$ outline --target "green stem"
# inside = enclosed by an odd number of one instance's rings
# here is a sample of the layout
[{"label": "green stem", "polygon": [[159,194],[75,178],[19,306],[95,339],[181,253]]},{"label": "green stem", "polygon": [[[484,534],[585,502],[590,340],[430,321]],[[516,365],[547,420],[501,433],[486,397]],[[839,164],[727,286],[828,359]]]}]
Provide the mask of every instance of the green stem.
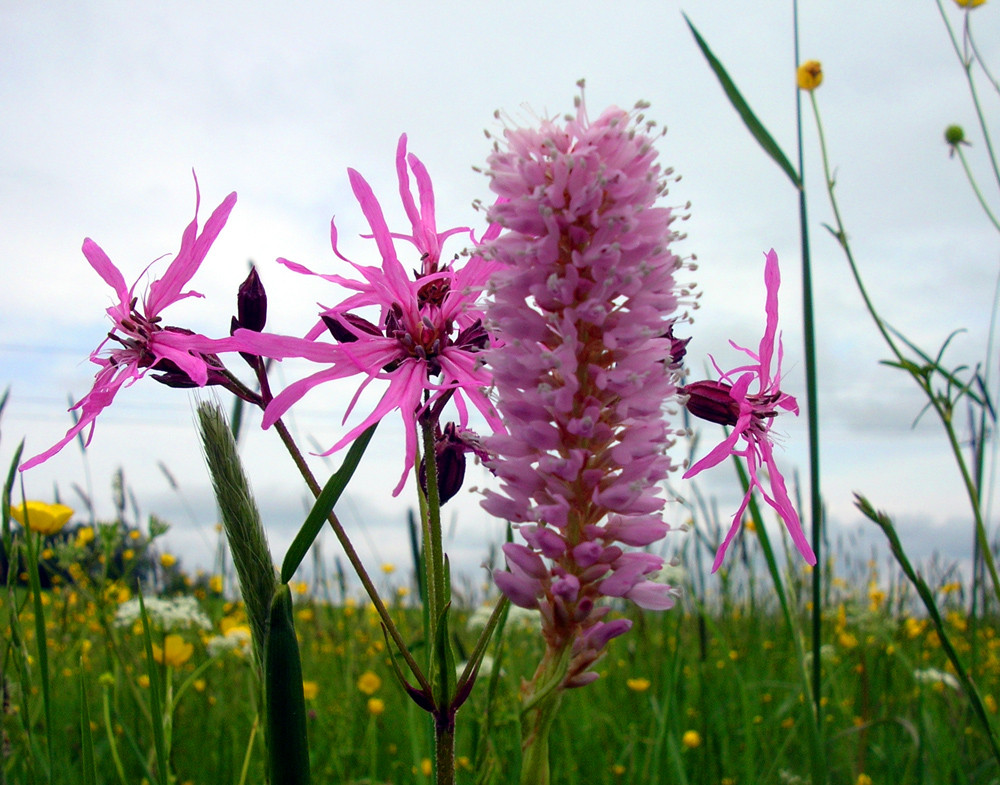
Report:
[{"label": "green stem", "polygon": [[[42,690],[46,735],[46,743],[49,783],[54,775],[53,733],[47,640],[44,612],[44,607],[42,603],[38,561],[43,535],[38,533],[37,538],[28,526],[28,511],[25,503],[23,510],[29,566],[29,578],[33,598],[34,622]],[[23,495],[23,477],[22,479],[22,497]]]},{"label": "green stem", "polygon": [[[335,513],[331,511],[327,518],[333,531],[387,631],[422,689],[429,693],[431,687],[409,650],[406,643],[390,615],[363,563],[346,532]],[[314,497],[318,497],[322,490],[308,466],[283,421],[279,419],[273,424],[292,459]]]},{"label": "green stem", "polygon": [[[976,531],[987,567],[990,573],[996,598],[1000,605],[1000,578],[990,549],[978,493],[953,428],[950,412],[934,392],[927,380],[917,374],[911,373],[938,416],[945,430],[968,496],[975,520]],[[901,366],[906,367],[907,361],[875,309],[862,280],[844,228],[834,190],[835,184],[831,178],[820,116],[815,96],[811,94],[813,111],[818,132],[828,195],[836,224],[835,236],[844,251],[853,277],[867,309],[881,335]]]},{"label": "green stem", "polygon": [[956,151],[967,177],[973,192],[994,228],[1000,231],[1000,222],[991,210],[984,197],[979,187],[969,166],[965,155],[959,143],[951,148]]},{"label": "green stem", "polygon": [[[796,89],[796,122],[798,169],[801,186],[798,195],[802,264],[803,330],[807,406],[807,417],[809,456],[811,544],[817,562],[812,573],[812,612],[811,616],[812,662],[812,695],[814,703],[814,722],[817,735],[822,734],[821,711],[822,693],[821,652],[822,638],[822,586],[823,568],[822,537],[822,501],[820,475],[818,384],[814,312],[812,288],[811,261],[805,181],[801,96],[803,90]],[[798,2],[793,2],[794,55],[796,67],[800,61],[798,30]],[[825,776],[825,765],[814,759],[814,777]]]},{"label": "green stem", "polygon": [[[1000,167],[998,167],[997,158],[993,149],[990,135],[978,96],[972,74],[972,68],[973,58],[967,56],[960,46],[943,7],[941,0],[936,0],[939,10],[957,56],[962,65],[984,141],[995,178],[1000,188]],[[968,31],[968,11],[965,16],[966,34],[966,39],[971,40]]]}]

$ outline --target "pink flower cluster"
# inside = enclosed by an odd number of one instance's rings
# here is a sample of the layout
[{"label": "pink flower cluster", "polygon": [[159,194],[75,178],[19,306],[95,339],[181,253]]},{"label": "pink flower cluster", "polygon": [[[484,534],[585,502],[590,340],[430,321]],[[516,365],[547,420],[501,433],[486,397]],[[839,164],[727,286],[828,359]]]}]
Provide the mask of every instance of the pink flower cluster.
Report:
[{"label": "pink flower cluster", "polygon": [[[492,189],[501,197],[488,216],[506,230],[492,246],[492,256],[506,266],[491,279],[493,298],[487,309],[488,325],[505,344],[487,353],[507,433],[485,439],[502,492],[487,491],[483,505],[490,513],[514,522],[526,544],[509,543],[504,548],[509,569],[494,574],[497,585],[518,606],[540,609],[549,645],[574,640],[574,654],[590,662],[609,639],[628,629],[628,621],[601,622],[609,607],[595,605],[603,597],[625,597],[648,609],[666,609],[675,602],[672,587],[648,580],[663,567],[661,557],[622,546],[648,546],[667,534],[658,485],[673,467],[666,453],[674,435],[664,418],[664,404],[676,395],[676,367],[663,359],[671,357],[670,331],[680,299],[674,276],[682,261],[671,252],[671,209],[653,206],[666,187],[666,175],[654,162],[657,154],[638,113],[611,108],[591,123],[581,97],[575,116],[562,125],[548,120],[539,127],[507,129],[488,162]],[[575,683],[585,683],[597,675],[578,672]]]},{"label": "pink flower cluster", "polygon": [[[330,454],[353,442],[364,431],[394,409],[400,411],[405,431],[404,470],[393,493],[398,495],[416,459],[418,417],[429,412],[434,422],[447,400],[455,401],[461,427],[467,425],[467,403],[472,403],[493,429],[503,431],[503,425],[485,392],[491,377],[480,365],[479,352],[491,344],[476,302],[496,264],[474,255],[460,267],[454,260],[442,265],[441,250],[445,238],[466,231],[474,244],[476,240],[465,226],[437,232],[432,184],[426,169],[415,155],[407,153],[405,134],[397,144],[396,165],[400,196],[411,225],[411,234],[391,233],[369,183],[355,170],[349,169],[350,184],[367,220],[382,262],[380,266],[361,265],[344,257],[337,248],[337,229],[331,221],[331,241],[335,255],[355,268],[358,278],[316,273],[293,261],[278,260],[293,271],[318,276],[354,293],[334,307],[321,307],[319,323],[303,338],[237,330],[227,348],[276,359],[300,357],[320,364],[324,367],[288,386],[267,405],[262,424],[268,428],[311,389],[326,382],[361,375],[361,384],[343,418],[347,421],[362,391],[375,379],[387,382],[385,391],[373,410],[323,454]],[[399,258],[394,240],[404,240],[415,248],[421,265],[411,279]],[[408,172],[414,172],[420,205],[413,199]],[[499,226],[489,229],[483,239],[491,240],[499,233]],[[373,307],[370,320],[357,311]],[[334,342],[318,341],[322,335],[333,336]]]}]

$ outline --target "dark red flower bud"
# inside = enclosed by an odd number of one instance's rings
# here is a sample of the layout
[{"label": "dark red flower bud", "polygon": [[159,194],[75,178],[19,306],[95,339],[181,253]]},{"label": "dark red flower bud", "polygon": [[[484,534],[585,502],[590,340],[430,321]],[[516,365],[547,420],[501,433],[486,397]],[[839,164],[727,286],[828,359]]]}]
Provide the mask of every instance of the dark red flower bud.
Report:
[{"label": "dark red flower bud", "polygon": [[267,310],[267,298],[265,290],[260,280],[255,267],[251,267],[251,271],[243,283],[239,286],[237,302],[238,312],[238,326],[256,332],[261,332],[265,326]]},{"label": "dark red flower bud", "polygon": [[689,396],[685,405],[689,412],[695,416],[708,421],[728,426],[736,426],[740,412],[739,404],[730,394],[732,386],[723,382],[706,380],[692,383],[681,388],[680,393]]},{"label": "dark red flower bud", "polygon": [[324,314],[320,315],[322,320],[333,337],[340,343],[350,343],[359,340],[356,331],[377,336],[383,336],[382,331],[375,325],[362,317],[349,313],[339,313],[335,316]]},{"label": "dark red flower bud", "polygon": [[679,365],[683,360],[686,354],[686,345],[690,342],[691,338],[680,339],[675,337],[673,333],[673,325],[672,323],[661,337],[670,340],[671,345],[668,365]]},{"label": "dark red flower bud", "polygon": [[[438,491],[440,504],[443,504],[455,496],[462,486],[464,479],[466,461],[465,452],[472,450],[459,435],[455,423],[448,423],[443,432],[439,431],[435,438],[435,445]],[[418,471],[421,485],[425,492],[427,488],[425,458],[422,458]]]}]

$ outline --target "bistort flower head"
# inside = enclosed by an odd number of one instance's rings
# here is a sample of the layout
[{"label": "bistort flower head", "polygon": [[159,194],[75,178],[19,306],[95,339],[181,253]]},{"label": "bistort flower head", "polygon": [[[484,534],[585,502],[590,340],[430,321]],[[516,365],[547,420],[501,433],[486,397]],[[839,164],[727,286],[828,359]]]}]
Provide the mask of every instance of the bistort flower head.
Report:
[{"label": "bistort flower head", "polygon": [[[739,526],[754,489],[759,489],[764,499],[782,518],[796,547],[809,564],[815,564],[815,556],[803,533],[797,512],[788,495],[784,480],[774,461],[770,432],[775,417],[781,410],[799,414],[796,399],[780,390],[782,350],[780,335],[777,331],[780,276],[777,254],[772,250],[767,253],[765,265],[766,307],[766,327],[757,352],[730,342],[732,346],[748,356],[752,363],[723,372],[711,357],[720,379],[695,382],[680,389],[687,398],[686,407],[695,416],[733,428],[727,437],[705,456],[690,467],[684,475],[685,480],[718,464],[733,454],[745,458],[749,480],[749,487],[715,558],[712,570],[718,569]],[[770,494],[764,487],[760,474],[761,467],[767,470]]]},{"label": "bistort flower head", "polygon": [[[404,471],[393,493],[398,495],[416,458],[416,418],[427,413],[435,419],[447,401],[454,400],[459,413],[459,427],[467,426],[469,402],[480,411],[492,429],[504,429],[484,390],[490,383],[490,376],[481,366],[478,353],[492,343],[482,326],[482,314],[475,302],[497,264],[474,254],[460,267],[456,260],[441,263],[441,246],[449,236],[467,231],[473,244],[478,243],[467,226],[437,232],[434,197],[430,178],[419,158],[406,152],[406,135],[400,137],[395,159],[400,193],[413,233],[391,233],[370,186],[356,170],[348,169],[350,184],[368,222],[382,261],[381,266],[366,266],[350,261],[338,251],[336,224],[330,223],[333,252],[357,271],[359,278],[315,273],[302,265],[283,259],[278,260],[296,272],[317,276],[355,292],[337,306],[321,308],[318,324],[303,339],[236,329],[231,348],[276,359],[299,357],[323,364],[324,368],[290,385],[268,404],[262,423],[267,428],[311,389],[327,381],[361,375],[363,380],[343,419],[346,423],[362,391],[375,379],[387,381],[389,385],[374,410],[323,454],[328,455],[344,447],[393,409],[400,410],[406,434]],[[420,265],[411,280],[399,258],[394,240],[404,240],[415,247]],[[419,206],[411,194],[409,172],[416,178]],[[365,307],[377,309],[371,320],[356,312]],[[494,239],[500,227],[491,227],[482,240]],[[315,340],[328,332],[336,343]]]},{"label": "bistort flower head", "polygon": [[[91,440],[96,419],[102,411],[110,405],[121,388],[129,386],[146,374],[147,370],[159,371],[164,380],[176,386],[203,386],[210,382],[217,361],[205,352],[212,341],[185,329],[163,325],[161,313],[170,305],[187,297],[203,295],[193,291],[182,291],[197,271],[228,218],[237,198],[233,192],[215,209],[199,236],[197,216],[201,197],[196,178],[196,215],[183,234],[179,251],[161,278],[149,283],[140,305],[136,290],[149,268],[128,289],[120,271],[93,240],[86,238],[81,248],[90,265],[115,292],[116,300],[106,311],[113,325],[108,337],[90,354],[90,360],[100,367],[91,391],[71,408],[79,413],[75,424],[55,446],[21,464],[20,469],[24,471],[49,459],[80,433],[87,429],[86,444]],[[118,345],[106,351],[109,340]]]},{"label": "bistort flower head", "polygon": [[491,247],[493,257],[505,264],[492,280],[493,299],[488,306],[488,325],[505,344],[487,354],[508,433],[483,440],[502,491],[485,493],[484,509],[515,524],[526,544],[505,544],[508,570],[493,573],[498,586],[517,606],[540,609],[550,651],[572,644],[573,660],[565,685],[574,687],[598,677],[587,670],[608,640],[628,630],[628,620],[600,621],[610,608],[596,605],[604,597],[628,597],[644,608],[669,609],[675,597],[670,587],[646,579],[662,567],[662,558],[643,552],[628,552],[621,546],[646,546],[663,537],[670,527],[661,519],[658,484],[673,467],[666,452],[673,435],[663,416],[664,403],[674,397],[676,366],[665,361],[676,348],[671,337],[680,295],[674,276],[682,261],[670,251],[672,211],[653,204],[665,190],[668,175],[655,163],[656,153],[640,112],[610,108],[592,122],[580,97],[575,115],[562,124],[544,120],[538,128],[508,128],[488,160],[492,190],[501,197],[488,216],[506,230]]}]

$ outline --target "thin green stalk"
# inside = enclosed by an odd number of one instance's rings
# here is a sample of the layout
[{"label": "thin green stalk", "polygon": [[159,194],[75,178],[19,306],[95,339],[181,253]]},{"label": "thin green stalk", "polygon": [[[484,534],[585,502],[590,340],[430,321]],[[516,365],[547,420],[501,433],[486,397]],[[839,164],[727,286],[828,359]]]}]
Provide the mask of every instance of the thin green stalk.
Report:
[{"label": "thin green stalk", "polygon": [[[822,503],[820,479],[818,388],[810,248],[805,184],[804,153],[802,122],[801,90],[796,89],[796,131],[799,183],[798,202],[802,260],[803,332],[807,404],[810,492],[811,545],[817,561],[812,574],[812,692],[816,717],[821,716],[822,687],[820,650],[822,644],[821,633],[823,557],[822,548]],[[800,63],[799,41],[798,0],[793,3],[794,66]],[[814,777],[820,772],[814,766]]]},{"label": "thin green stalk", "polygon": [[956,152],[961,163],[973,192],[991,224],[1000,232],[1000,222],[994,214],[985,199],[968,164],[965,154],[960,144],[952,145],[952,149]]},{"label": "thin green stalk", "polygon": [[110,693],[110,686],[105,683],[103,691],[103,715],[108,742],[112,757],[113,762],[121,785],[129,785],[128,781],[125,776],[124,769],[119,752],[111,716]]},{"label": "thin green stalk", "polygon": [[884,513],[875,509],[867,499],[859,494],[855,494],[855,503],[859,510],[879,527],[887,537],[893,554],[904,573],[917,591],[934,625],[943,650],[951,663],[978,720],[985,730],[994,757],[1000,765],[1000,742],[989,718],[987,710],[975,684],[950,640],[947,629],[941,617],[931,591],[921,576],[915,571],[904,550],[890,518]]},{"label": "thin green stalk", "polygon": [[[973,58],[967,56],[960,46],[946,14],[941,0],[936,1],[943,21],[947,29],[954,49],[962,65],[982,134],[984,143],[988,152],[988,156],[998,187],[1000,187],[1000,168],[992,144],[989,129],[985,119],[976,89],[972,73]],[[970,38],[968,31],[969,16],[967,11],[965,17],[966,39]]]},{"label": "thin green stalk", "polygon": [[[331,511],[327,517],[333,531],[388,633],[422,689],[430,694],[431,685],[410,652],[398,628],[393,621],[389,613],[353,544],[335,513]],[[293,461],[314,497],[318,497],[322,489],[312,473],[284,423],[278,418],[274,426]]]},{"label": "thin green stalk", "polygon": [[[40,671],[45,722],[46,745],[48,768],[48,778],[50,782],[54,776],[54,748],[51,702],[48,655],[44,611],[41,596],[41,588],[38,567],[38,558],[43,535],[38,534],[37,539],[28,526],[28,512],[26,502],[23,509],[25,524],[25,539],[27,546],[29,569],[29,578],[33,600],[34,624]],[[22,479],[22,497],[23,495],[23,477]]]},{"label": "thin green stalk", "polygon": [[[928,398],[928,405],[934,409],[944,428],[970,502],[975,520],[976,535],[982,549],[984,559],[991,576],[995,597],[1000,605],[1000,579],[989,544],[978,493],[954,429],[950,409],[946,407],[930,386],[930,381],[911,371],[913,377]],[[891,336],[887,327],[876,311],[862,280],[848,240],[835,194],[835,184],[831,176],[819,110],[814,93],[810,93],[811,101],[819,139],[827,191],[834,217],[836,228],[831,230],[844,252],[857,287],[866,307],[876,326],[900,366],[906,368],[911,365]]]}]

